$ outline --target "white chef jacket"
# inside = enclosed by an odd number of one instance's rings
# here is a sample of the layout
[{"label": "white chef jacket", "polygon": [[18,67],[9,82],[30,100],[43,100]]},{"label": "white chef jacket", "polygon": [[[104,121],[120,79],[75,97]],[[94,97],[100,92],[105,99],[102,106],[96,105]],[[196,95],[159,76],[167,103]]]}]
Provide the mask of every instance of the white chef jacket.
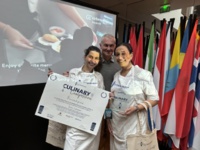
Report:
[{"label": "white chef jacket", "polygon": [[[99,130],[96,136],[78,129],[68,126],[67,126],[65,143],[64,148],[64,150],[98,150],[100,139],[100,133],[101,129],[99,127]],[[69,75],[69,76],[72,80],[77,81],[83,82],[92,86],[97,87],[104,89],[103,77],[102,76],[100,73],[94,71],[91,73],[87,73],[82,71],[82,66],[81,68],[77,68],[70,70]]]},{"label": "white chef jacket", "polygon": [[[112,83],[111,89],[114,93],[114,99],[111,105],[111,107],[113,114],[113,118],[111,119],[111,123],[113,130],[114,138],[111,134],[110,145],[110,149],[113,150],[126,150],[126,136],[129,134],[135,133],[139,130],[137,113],[135,112],[127,116],[119,114],[122,112],[132,105],[135,105],[140,103],[146,100],[158,100],[159,98],[158,93],[154,85],[152,75],[150,72],[140,68],[137,66],[132,66],[131,70],[128,73],[125,77],[120,75],[120,71],[119,71],[115,74],[114,79]],[[149,130],[147,119],[147,115],[146,110],[138,111],[140,120],[142,133],[147,132],[145,131]]]}]

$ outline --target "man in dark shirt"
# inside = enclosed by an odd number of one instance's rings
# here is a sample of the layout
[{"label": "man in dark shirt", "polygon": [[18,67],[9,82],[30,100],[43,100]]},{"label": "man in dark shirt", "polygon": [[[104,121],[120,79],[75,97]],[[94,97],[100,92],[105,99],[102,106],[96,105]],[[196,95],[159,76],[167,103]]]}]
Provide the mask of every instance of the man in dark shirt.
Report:
[{"label": "man in dark shirt", "polygon": [[115,60],[113,53],[116,46],[116,41],[115,37],[109,34],[105,34],[102,38],[101,42],[100,43],[100,47],[102,51],[103,63],[103,65],[101,71],[100,71],[104,78],[105,90],[110,91],[111,84],[113,80],[114,75],[118,70],[119,72],[120,67],[119,66]]},{"label": "man in dark shirt", "polygon": [[[113,54],[116,46],[116,40],[114,36],[109,34],[105,34],[102,38],[100,43],[100,47],[102,52],[103,61],[102,68],[100,71],[103,76],[104,80],[105,90],[110,91],[111,85],[115,74],[120,68],[118,64],[115,59]],[[106,121],[104,118],[102,121],[101,133],[101,137],[99,146],[99,150],[109,150],[110,148],[110,137],[106,122]]]}]

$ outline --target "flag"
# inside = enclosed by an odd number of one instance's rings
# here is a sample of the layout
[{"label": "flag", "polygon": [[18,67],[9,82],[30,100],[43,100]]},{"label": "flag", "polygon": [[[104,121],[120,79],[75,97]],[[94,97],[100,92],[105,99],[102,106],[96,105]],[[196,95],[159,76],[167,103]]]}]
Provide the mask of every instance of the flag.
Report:
[{"label": "flag", "polygon": [[143,68],[143,41],[144,37],[143,39],[143,34],[144,30],[143,32],[143,26],[141,25],[139,36],[137,44],[136,55],[135,56],[134,65],[137,65],[141,68]]},{"label": "flag", "polygon": [[124,24],[123,33],[123,42],[126,42],[127,40],[127,26],[128,25]]},{"label": "flag", "polygon": [[[160,101],[159,101],[161,106],[160,107],[160,113],[161,113],[163,108],[164,98],[165,89],[166,81],[169,69],[169,67],[171,56],[171,49],[170,51],[171,44],[170,40],[171,26],[171,22],[169,22],[168,25],[167,30],[167,34],[165,40],[165,48],[163,50],[163,67],[162,65],[163,70],[162,81],[163,79],[162,87],[158,87],[162,90],[162,93],[159,93],[163,95],[162,96],[158,95],[160,96]],[[163,134],[164,126],[164,124],[161,118],[161,130],[157,133],[159,140],[164,140],[165,136]]]},{"label": "flag", "polygon": [[[189,122],[192,120],[188,120],[187,116],[187,112],[191,111],[191,108],[187,106],[188,104],[188,96],[189,86],[192,68],[193,58],[194,60],[195,42],[196,38],[197,22],[196,22],[187,48],[182,65],[182,66],[175,88],[172,100],[172,104],[174,105],[175,109],[176,110],[173,110],[170,108],[169,114],[174,115],[175,119],[176,120],[171,120],[173,121],[171,128],[167,133],[169,134],[173,141],[173,143],[178,149],[180,145],[180,138],[184,138],[188,134],[189,130],[184,127],[187,126],[187,122],[191,123]],[[187,147],[184,147],[184,149],[187,149]]]},{"label": "flag", "polygon": [[155,28],[153,23],[152,26],[149,40],[147,53],[145,65],[145,69],[151,72],[153,72],[154,61],[155,51],[155,47],[154,47],[155,45],[154,43],[155,39],[154,41]]},{"label": "flag", "polygon": [[184,58],[188,45],[190,37],[190,32],[191,22],[191,18],[189,18],[187,24],[183,37],[182,44],[181,45],[180,54],[179,58],[180,56],[179,69],[181,69]]},{"label": "flag", "polygon": [[[175,133],[176,118],[175,113],[176,108],[175,107],[175,99],[173,99],[174,92],[177,82],[182,64],[180,66],[180,61],[182,62],[182,60],[186,51],[188,43],[189,37],[190,20],[188,20],[186,28],[184,33],[182,43],[181,40],[181,36],[182,38],[181,31],[182,29],[180,24],[176,39],[176,43],[174,47],[174,50],[171,61],[170,68],[167,81],[166,88],[164,107],[162,111],[162,119],[166,122],[165,124],[164,133],[169,134],[172,140],[173,142],[174,140],[175,145],[179,145],[180,140],[176,138]],[[182,51],[182,53],[180,52],[179,54],[179,51]],[[179,46],[179,42],[180,44],[180,49]]]},{"label": "flag", "polygon": [[135,32],[136,28],[135,26],[132,26],[130,30],[130,34],[129,41],[130,45],[132,46],[133,54],[132,62],[134,62],[135,55],[136,53],[137,44],[136,40],[137,42],[136,37],[136,30]]},{"label": "flag", "polygon": [[198,149],[200,149],[200,142],[199,144],[200,138],[200,64],[198,67],[198,73],[197,86],[195,96],[195,108],[198,114],[197,113],[197,117],[194,118],[195,122],[194,120],[195,126],[195,132],[193,146],[191,147]]},{"label": "flag", "polygon": [[[193,61],[192,71],[191,73],[189,89],[187,101],[186,106],[187,106],[186,109],[185,117],[188,120],[184,121],[184,126],[183,126],[185,134],[182,137],[180,145],[181,145],[182,149],[187,149],[189,134],[191,137],[194,132],[193,123],[193,115],[194,105],[195,91],[196,83],[197,71],[198,63],[199,53],[200,52],[196,51],[195,57]],[[194,36],[190,38],[195,38],[192,47],[189,47],[194,49],[194,51],[196,50],[195,45],[196,47],[196,31]],[[196,25],[193,30],[197,31],[196,27],[197,29]],[[192,137],[189,138],[190,142],[192,142]],[[194,115],[197,116],[197,115],[198,114]]]},{"label": "flag", "polygon": [[168,114],[172,98],[175,86],[178,78],[179,72],[179,62],[180,46],[181,38],[180,35],[180,26],[179,26],[175,41],[174,48],[172,55],[172,58],[171,58],[169,71],[167,77],[165,88],[164,100],[163,105],[161,116],[163,121],[166,122],[167,118],[167,114]]},{"label": "flag", "polygon": [[[170,50],[171,46],[171,42],[170,40],[171,34],[170,36],[171,32],[171,22],[169,22],[167,32],[166,40],[165,49],[164,54],[165,52],[164,58],[165,56],[164,63],[164,75],[163,80],[164,78],[163,90],[163,94],[162,98],[163,98],[162,102],[163,102],[164,102],[164,97],[165,90],[166,80],[168,75],[170,63],[171,57],[171,48]],[[162,104],[163,107],[163,103]]]},{"label": "flag", "polygon": [[160,36],[160,38],[157,51],[156,57],[154,70],[153,75],[153,79],[154,83],[159,95],[159,98],[158,105],[154,106],[153,109],[155,125],[156,129],[159,130],[161,129],[161,118],[160,114],[161,110],[162,102],[163,87],[164,68],[165,56],[164,57],[165,52],[166,34],[166,21],[164,21]]},{"label": "flag", "polygon": [[196,76],[197,75],[196,79],[195,83],[196,81],[195,94],[194,104],[193,115],[193,119],[191,125],[189,139],[188,143],[189,147],[191,147],[195,149],[200,149],[200,143],[199,145],[200,137],[200,41],[198,37],[198,43],[196,53],[195,61],[197,65],[197,72]]},{"label": "flag", "polygon": [[174,48],[176,38],[173,32],[172,33],[172,37],[171,44],[172,42],[171,46],[170,50],[171,48],[171,56],[172,56]]}]

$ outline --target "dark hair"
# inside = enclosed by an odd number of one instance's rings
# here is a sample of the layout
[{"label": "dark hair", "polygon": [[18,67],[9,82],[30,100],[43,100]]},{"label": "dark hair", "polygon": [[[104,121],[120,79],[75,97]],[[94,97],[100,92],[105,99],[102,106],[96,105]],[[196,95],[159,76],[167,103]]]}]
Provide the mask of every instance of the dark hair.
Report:
[{"label": "dark hair", "polygon": [[85,51],[85,56],[84,54],[85,58],[91,51],[95,51],[99,53],[99,61],[98,65],[93,69],[96,71],[100,71],[100,70],[102,67],[102,59],[101,52],[99,48],[95,46],[89,46]]},{"label": "dark hair", "polygon": [[128,50],[130,54],[133,53],[132,46],[128,43],[121,43],[117,45],[114,51],[114,56],[116,52],[116,49],[120,46],[125,46]]}]

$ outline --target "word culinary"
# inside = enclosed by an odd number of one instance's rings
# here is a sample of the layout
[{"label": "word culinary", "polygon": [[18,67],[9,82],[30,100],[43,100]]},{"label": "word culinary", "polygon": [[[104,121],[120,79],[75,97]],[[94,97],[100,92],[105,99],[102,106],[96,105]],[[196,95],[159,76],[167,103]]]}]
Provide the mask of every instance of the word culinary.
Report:
[{"label": "word culinary", "polygon": [[88,99],[91,94],[91,92],[81,89],[77,87],[72,86],[72,85],[65,84],[64,83],[63,88],[72,91],[69,93],[74,94],[78,96],[84,97],[88,97]]},{"label": "word culinary", "polygon": [[117,97],[119,96],[114,96],[114,100],[115,99],[122,101],[128,101],[128,99],[127,98]]}]

